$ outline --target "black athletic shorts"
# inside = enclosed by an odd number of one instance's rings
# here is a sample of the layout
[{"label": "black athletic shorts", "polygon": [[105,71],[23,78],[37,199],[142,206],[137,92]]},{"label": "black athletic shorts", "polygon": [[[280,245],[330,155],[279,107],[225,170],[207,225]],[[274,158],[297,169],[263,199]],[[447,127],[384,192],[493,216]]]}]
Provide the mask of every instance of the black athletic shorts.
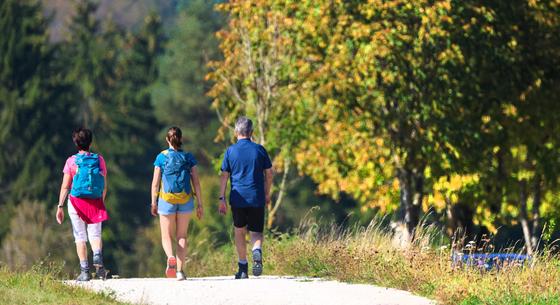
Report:
[{"label": "black athletic shorts", "polygon": [[254,232],[258,232],[263,233],[264,225],[265,207],[256,207],[238,208],[232,207],[233,222],[235,227],[240,228],[247,226],[249,231]]}]

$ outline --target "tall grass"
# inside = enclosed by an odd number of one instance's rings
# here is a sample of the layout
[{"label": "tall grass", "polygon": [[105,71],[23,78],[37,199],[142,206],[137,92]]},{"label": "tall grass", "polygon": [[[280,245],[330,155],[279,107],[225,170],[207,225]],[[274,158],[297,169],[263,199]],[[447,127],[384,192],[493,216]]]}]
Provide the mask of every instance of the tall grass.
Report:
[{"label": "tall grass", "polygon": [[[358,283],[366,283],[407,290],[436,300],[443,304],[560,304],[560,260],[547,250],[536,255],[530,264],[486,271],[467,266],[454,267],[451,261],[452,248],[435,227],[429,226],[421,226],[413,243],[405,249],[395,247],[392,233],[384,229],[383,221],[377,218],[368,226],[345,229],[335,226],[321,226],[312,221],[308,221],[292,234],[271,235],[266,239],[264,252],[265,273],[272,274],[320,277]],[[188,273],[193,276],[201,276],[233,274],[236,267],[236,258],[234,248],[231,244],[206,254],[191,258],[187,268]]]},{"label": "tall grass", "polygon": [[0,304],[5,305],[74,305],[78,304],[85,305],[125,305],[127,304],[115,301],[114,296],[106,293],[96,293],[74,286],[65,285],[59,278],[63,275],[62,266],[55,264],[42,262],[33,266],[30,270],[16,272],[8,270],[5,266],[0,268]]}]

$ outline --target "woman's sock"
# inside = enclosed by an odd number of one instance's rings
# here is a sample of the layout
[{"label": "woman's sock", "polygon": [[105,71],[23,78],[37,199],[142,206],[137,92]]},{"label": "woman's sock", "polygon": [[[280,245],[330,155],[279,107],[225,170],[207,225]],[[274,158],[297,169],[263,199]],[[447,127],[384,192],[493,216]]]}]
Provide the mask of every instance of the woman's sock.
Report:
[{"label": "woman's sock", "polygon": [[82,260],[84,261],[80,261],[80,266],[81,270],[88,271],[89,271],[89,267],[88,260]]}]

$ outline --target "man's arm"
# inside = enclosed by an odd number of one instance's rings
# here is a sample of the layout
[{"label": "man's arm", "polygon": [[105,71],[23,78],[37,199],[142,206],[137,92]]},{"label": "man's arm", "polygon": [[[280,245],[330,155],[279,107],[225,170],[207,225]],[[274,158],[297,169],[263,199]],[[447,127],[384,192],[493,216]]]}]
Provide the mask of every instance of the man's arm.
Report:
[{"label": "man's arm", "polygon": [[269,205],[271,201],[271,190],[273,179],[273,172],[272,168],[267,168],[269,169],[265,169],[264,173],[265,175],[265,194],[266,204]]},{"label": "man's arm", "polygon": [[225,215],[227,211],[226,200],[225,201],[226,189],[227,185],[230,175],[230,173],[226,171],[222,171],[221,175],[220,184],[220,198],[219,210],[220,214],[224,214]]},{"label": "man's arm", "polygon": [[220,192],[220,197],[223,197],[225,200],[226,190],[227,185],[230,175],[230,173],[226,171],[222,171],[221,175]]}]

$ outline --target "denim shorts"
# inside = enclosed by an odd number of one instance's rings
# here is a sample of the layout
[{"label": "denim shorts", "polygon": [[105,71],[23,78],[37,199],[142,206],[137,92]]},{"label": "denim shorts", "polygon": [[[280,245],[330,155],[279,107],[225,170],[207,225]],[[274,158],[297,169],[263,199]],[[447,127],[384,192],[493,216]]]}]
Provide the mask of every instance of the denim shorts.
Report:
[{"label": "denim shorts", "polygon": [[160,198],[158,200],[158,213],[161,215],[182,214],[187,213],[191,213],[194,209],[194,201],[192,197],[191,197],[189,201],[183,204],[172,204]]}]

